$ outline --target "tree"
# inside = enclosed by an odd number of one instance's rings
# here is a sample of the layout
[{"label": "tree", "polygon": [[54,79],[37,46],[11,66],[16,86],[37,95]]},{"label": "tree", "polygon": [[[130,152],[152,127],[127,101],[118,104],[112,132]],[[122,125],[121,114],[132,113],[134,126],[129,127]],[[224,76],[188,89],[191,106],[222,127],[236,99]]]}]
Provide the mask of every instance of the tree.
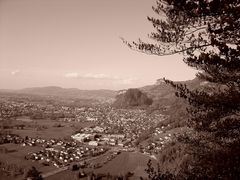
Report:
[{"label": "tree", "polygon": [[144,170],[147,172],[148,176],[149,179],[156,180],[176,180],[176,178],[173,174],[168,172],[162,173],[159,168],[157,172],[156,171],[153,167],[150,159],[147,164],[147,168]]},{"label": "tree", "polygon": [[240,55],[240,0],[157,0],[157,5],[152,9],[161,18],[147,17],[156,30],[148,35],[154,43],[146,43],[141,40],[131,43],[123,40],[130,48],[142,52],[153,55],[162,56],[180,53],[184,55],[183,61],[189,66],[198,70],[197,78],[209,83],[191,91],[185,84],[177,84],[169,80],[164,81],[173,86],[176,90],[176,96],[180,97],[186,100],[190,106],[187,109],[189,116],[187,123],[192,131],[180,137],[179,141],[184,142],[187,146],[185,154],[191,157],[191,162],[182,164],[178,179],[240,179]]},{"label": "tree", "polygon": [[43,179],[41,175],[41,171],[40,173],[33,165],[31,169],[30,168],[26,175],[27,180],[28,179],[37,180],[42,180]]}]

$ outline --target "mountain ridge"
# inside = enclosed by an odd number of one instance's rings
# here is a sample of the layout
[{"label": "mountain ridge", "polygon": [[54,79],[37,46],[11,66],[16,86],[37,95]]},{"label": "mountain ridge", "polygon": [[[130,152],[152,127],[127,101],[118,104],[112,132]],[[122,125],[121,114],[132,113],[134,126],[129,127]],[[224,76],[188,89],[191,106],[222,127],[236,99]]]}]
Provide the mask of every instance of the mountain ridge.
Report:
[{"label": "mountain ridge", "polygon": [[57,86],[47,86],[43,87],[35,87],[25,88],[17,90],[11,90],[1,89],[0,91],[2,92],[6,92],[20,94],[26,94],[35,95],[59,97],[71,98],[88,99],[92,99],[103,100],[112,99],[115,97],[116,93],[116,91],[112,90],[101,89],[97,90],[83,90],[76,88],[64,88]]},{"label": "mountain ridge", "polygon": [[[42,96],[51,96],[55,97],[55,96],[68,98],[85,99],[110,100],[108,99],[114,100],[117,95],[124,93],[128,90],[127,89],[119,90],[118,91],[114,90],[105,89],[91,90],[84,90],[76,88],[63,88],[59,86],[46,86],[44,87],[32,87],[15,90],[7,89],[0,89],[0,92],[5,92],[21,94],[39,95]],[[152,85],[147,85],[142,87],[136,88],[134,89],[138,89],[144,93],[146,93],[149,98],[153,99],[153,101],[159,101],[163,103],[168,102],[167,104],[171,104],[171,99],[176,99],[175,94],[174,96],[175,91],[171,86],[166,84],[163,80],[164,79],[158,79],[156,83]],[[195,79],[186,81],[179,81],[174,83],[184,83],[192,89],[197,87],[204,83],[200,80],[196,78]]]}]

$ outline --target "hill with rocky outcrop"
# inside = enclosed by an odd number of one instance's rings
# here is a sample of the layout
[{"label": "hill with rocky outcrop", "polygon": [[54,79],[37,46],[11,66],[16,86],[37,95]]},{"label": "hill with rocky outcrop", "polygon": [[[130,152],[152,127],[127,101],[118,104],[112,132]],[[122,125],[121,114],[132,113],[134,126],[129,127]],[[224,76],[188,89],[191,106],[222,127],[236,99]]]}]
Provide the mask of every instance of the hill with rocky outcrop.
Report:
[{"label": "hill with rocky outcrop", "polygon": [[129,90],[119,92],[119,93],[116,97],[116,99],[113,105],[118,108],[124,108],[141,107],[146,107],[152,104],[153,100],[146,95],[147,94],[143,92],[140,90],[135,88],[133,89],[127,89]]},{"label": "hill with rocky outcrop", "polygon": [[[168,125],[168,124],[172,125],[172,128],[185,126],[188,115],[186,111],[187,106],[188,106],[187,102],[183,99],[175,96],[175,89],[171,86],[165,83],[163,79],[159,79],[154,85],[150,85],[146,86],[136,89],[121,90],[116,97],[116,101],[114,102],[114,106],[120,108],[137,108],[142,107],[146,109],[151,112],[155,111],[159,111],[167,117],[165,121],[161,122],[161,125]],[[210,84],[197,78],[192,80],[175,82],[176,83],[180,83],[185,84],[190,89],[203,88],[210,87]]]}]

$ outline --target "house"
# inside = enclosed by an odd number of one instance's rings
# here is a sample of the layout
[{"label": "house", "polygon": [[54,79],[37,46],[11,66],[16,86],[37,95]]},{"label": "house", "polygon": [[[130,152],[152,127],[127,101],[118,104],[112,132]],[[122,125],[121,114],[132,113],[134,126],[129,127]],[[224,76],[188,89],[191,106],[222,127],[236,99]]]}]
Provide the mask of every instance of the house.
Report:
[{"label": "house", "polygon": [[96,141],[90,141],[88,144],[88,145],[93,146],[98,146],[98,142]]}]

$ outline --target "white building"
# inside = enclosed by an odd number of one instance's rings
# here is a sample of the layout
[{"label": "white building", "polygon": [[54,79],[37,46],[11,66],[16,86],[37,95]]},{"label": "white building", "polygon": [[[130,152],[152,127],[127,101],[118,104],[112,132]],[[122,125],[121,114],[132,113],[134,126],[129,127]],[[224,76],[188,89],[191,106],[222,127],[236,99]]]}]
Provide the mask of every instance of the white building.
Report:
[{"label": "white building", "polygon": [[88,145],[93,146],[98,146],[98,142],[96,141],[90,141],[88,144]]},{"label": "white building", "polygon": [[70,136],[75,140],[76,140],[80,142],[83,142],[85,138],[86,139],[87,139],[91,137],[92,135],[91,134],[77,133],[77,134]]}]

